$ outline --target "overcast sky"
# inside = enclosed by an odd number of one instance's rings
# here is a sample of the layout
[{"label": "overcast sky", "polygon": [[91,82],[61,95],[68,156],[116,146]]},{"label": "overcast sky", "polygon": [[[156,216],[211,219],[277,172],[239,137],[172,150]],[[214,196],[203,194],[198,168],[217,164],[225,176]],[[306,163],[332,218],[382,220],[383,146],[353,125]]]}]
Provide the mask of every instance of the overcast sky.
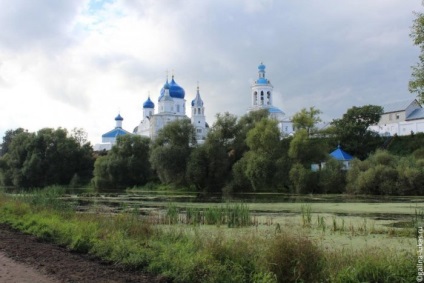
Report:
[{"label": "overcast sky", "polygon": [[416,98],[407,91],[412,67],[418,60],[419,49],[413,45],[409,35],[415,12],[424,11],[420,0],[170,0],[12,0],[0,0],[0,134],[2,138],[6,130],[21,127],[33,132],[45,127],[84,128],[93,144],[101,142],[101,135],[115,127],[114,117],[119,113],[124,117],[123,128],[131,132],[142,118],[142,105],[149,93],[156,106],[160,90],[165,82],[167,70],[175,75],[176,82],[185,89],[187,104],[195,97],[197,82],[206,108],[207,120],[212,126],[216,113],[228,111],[242,116],[250,105],[250,85],[258,76],[257,67],[262,60],[266,67],[266,75],[274,87],[274,104],[290,116],[304,107],[314,106],[322,111],[322,119],[326,121],[341,117],[349,107],[383,103]]}]

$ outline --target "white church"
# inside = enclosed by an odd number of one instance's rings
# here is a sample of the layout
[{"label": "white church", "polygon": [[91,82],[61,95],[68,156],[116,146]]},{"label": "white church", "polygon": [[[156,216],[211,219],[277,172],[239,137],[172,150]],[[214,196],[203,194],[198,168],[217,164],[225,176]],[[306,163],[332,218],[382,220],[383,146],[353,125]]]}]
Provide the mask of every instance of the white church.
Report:
[{"label": "white church", "polygon": [[[147,99],[143,104],[143,114],[140,124],[134,128],[133,133],[154,139],[159,131],[167,124],[173,121],[181,119],[189,119],[186,113],[186,107],[185,90],[175,82],[174,75],[170,82],[167,79],[160,93],[158,100],[158,106],[155,112],[155,105],[152,101],[149,94]],[[258,67],[258,79],[254,81],[251,87],[251,106],[247,111],[256,111],[262,109],[266,109],[270,112],[270,117],[277,120],[281,131],[283,135],[290,135],[294,133],[293,125],[289,118],[285,116],[285,113],[277,107],[273,105],[273,86],[270,81],[266,78],[265,73],[266,66],[262,63]],[[195,98],[191,101],[191,121],[196,131],[196,138],[199,144],[203,143],[209,130],[209,126],[206,120],[204,103],[200,95],[199,86],[198,86]],[[102,135],[102,143],[94,146],[94,151],[103,150],[109,150],[115,144],[117,136],[131,133],[122,129],[122,123],[123,119],[119,114],[116,119],[116,128]]]},{"label": "white church", "polygon": [[[149,137],[153,140],[157,135],[158,131],[164,127],[167,124],[173,121],[183,119],[189,119],[186,113],[186,109],[185,90],[175,82],[174,75],[169,83],[167,80],[160,92],[160,95],[158,99],[158,106],[157,113],[155,113],[155,104],[150,100],[150,95],[143,105],[143,117],[139,125],[134,129],[133,133]],[[206,138],[210,126],[206,123],[204,103],[200,95],[199,86],[198,86],[195,98],[191,103],[191,121],[196,131],[196,138],[199,143],[202,143]]]}]

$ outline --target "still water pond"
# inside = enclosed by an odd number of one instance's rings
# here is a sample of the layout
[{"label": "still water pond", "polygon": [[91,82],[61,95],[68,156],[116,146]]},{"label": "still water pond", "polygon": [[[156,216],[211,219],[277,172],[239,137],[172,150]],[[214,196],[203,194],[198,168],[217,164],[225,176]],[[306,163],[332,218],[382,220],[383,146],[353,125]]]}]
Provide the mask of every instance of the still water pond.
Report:
[{"label": "still water pond", "polygon": [[309,205],[314,213],[327,213],[340,216],[351,215],[391,219],[408,217],[417,213],[423,213],[424,205],[424,197],[392,197],[370,196],[324,195],[294,195],[274,193],[254,193],[234,194],[230,196],[225,196],[221,194],[208,194],[181,192],[145,191],[138,191],[134,190],[103,193],[89,193],[85,190],[68,190],[64,199],[75,203],[79,211],[86,211],[94,208],[103,211],[117,212],[130,208],[136,208],[145,212],[163,210],[171,203],[184,210],[189,207],[205,208],[227,203],[245,203],[253,213],[272,214],[300,213],[302,205]]}]

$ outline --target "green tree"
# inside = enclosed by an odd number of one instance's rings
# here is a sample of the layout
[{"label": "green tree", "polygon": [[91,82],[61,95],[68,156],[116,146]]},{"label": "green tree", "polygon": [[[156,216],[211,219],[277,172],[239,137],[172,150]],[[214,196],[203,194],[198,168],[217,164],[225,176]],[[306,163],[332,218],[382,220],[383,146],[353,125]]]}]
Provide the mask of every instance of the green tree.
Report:
[{"label": "green tree", "polygon": [[311,169],[306,168],[301,164],[299,163],[295,163],[290,170],[289,175],[290,181],[292,182],[293,186],[293,192],[299,194],[310,193],[308,185],[310,182],[310,175],[313,173],[309,170]]},{"label": "green tree", "polygon": [[310,167],[312,163],[319,163],[325,160],[327,156],[328,152],[328,146],[325,140],[321,139],[309,138],[308,133],[306,129],[300,129],[294,134],[293,138],[290,142],[290,144],[288,152],[288,156],[295,161],[300,163],[307,167]]},{"label": "green tree", "polygon": [[188,182],[196,187],[197,190],[201,191],[208,187],[208,166],[209,164],[208,153],[205,145],[200,145],[193,149],[189,158],[187,166],[187,174],[186,172]]},{"label": "green tree", "polygon": [[369,105],[359,107],[353,107],[347,110],[341,119],[334,119],[331,124],[332,126],[332,132],[334,133],[335,143],[341,144],[345,150],[354,156],[363,159],[367,157],[369,153],[376,149],[377,146],[381,144],[381,138],[375,133],[369,130],[369,126],[378,123],[383,112],[382,106]]},{"label": "green tree", "polygon": [[413,22],[412,29],[410,36],[413,40],[414,45],[418,46],[420,49],[419,62],[414,66],[412,66],[412,77],[409,83],[409,92],[416,93],[421,103],[424,102],[424,13],[416,13],[416,17]]},{"label": "green tree", "polygon": [[195,186],[199,190],[204,190],[210,192],[220,192],[231,177],[231,167],[236,157],[236,139],[239,134],[239,128],[237,124],[237,117],[227,112],[223,114],[217,113],[216,120],[210,129],[204,144],[194,149],[190,158],[187,169],[187,175],[189,182]]},{"label": "green tree", "polygon": [[288,137],[281,140],[279,144],[279,151],[278,158],[275,163],[276,169],[273,182],[273,187],[278,190],[288,192],[291,184],[290,182],[289,175],[290,170],[293,164],[293,160],[288,156],[288,152],[292,138]]},{"label": "green tree", "polygon": [[424,182],[424,163],[422,159],[412,156],[399,157],[393,155],[386,151],[378,150],[363,162],[357,159],[352,162],[351,170],[348,171],[347,178],[347,189],[349,193],[362,194],[385,195],[422,195],[424,192],[423,188]]},{"label": "green tree", "polygon": [[107,155],[98,157],[94,165],[93,180],[94,187],[98,190],[111,189],[121,189],[134,186],[140,186],[147,183],[151,176],[151,167],[149,161],[150,139],[136,135],[125,135],[123,136],[119,136],[116,143]]},{"label": "green tree", "polygon": [[13,137],[17,135],[18,134],[23,133],[25,130],[22,128],[17,128],[16,130],[12,130],[12,129],[6,131],[4,137],[3,136],[3,141],[1,144],[0,152],[0,156],[2,156],[6,154],[8,152],[10,143],[12,142]]},{"label": "green tree", "polygon": [[345,191],[346,181],[345,172],[342,168],[342,163],[330,157],[326,162],[324,167],[319,173],[319,186],[322,193],[342,193]]},{"label": "green tree", "polygon": [[293,116],[292,120],[294,128],[297,130],[301,129],[305,129],[308,135],[308,137],[315,133],[317,131],[315,125],[320,122],[321,122],[321,118],[318,116],[323,113],[322,112],[314,107],[310,107],[309,110],[305,108],[302,108],[300,112],[298,112]]},{"label": "green tree", "polygon": [[25,187],[26,179],[22,173],[22,169],[25,162],[28,154],[28,150],[32,140],[34,139],[35,133],[21,132],[9,140],[7,147],[7,152],[0,158],[1,162],[1,184],[4,186],[20,186]]},{"label": "green tree", "polygon": [[165,184],[172,184],[178,186],[187,184],[186,175],[186,171],[188,162],[191,152],[193,146],[196,146],[195,130],[189,119],[181,119],[169,123],[159,131],[157,136],[153,142],[150,157],[150,161],[161,182]]},{"label": "green tree", "polygon": [[65,129],[55,129],[46,128],[40,130],[36,133],[30,133],[24,132],[14,135],[8,147],[8,152],[2,158],[2,179],[3,185],[11,185],[19,187],[43,187],[54,184],[63,185],[68,185],[72,179],[77,177],[82,182],[87,182],[91,177],[93,166],[93,162],[92,149],[90,145],[82,146],[69,136]]},{"label": "green tree", "polygon": [[[193,154],[189,160],[188,173],[189,179],[198,189],[202,189],[210,192],[222,192],[223,188],[227,192],[233,191],[235,185],[236,189],[249,190],[251,186],[246,184],[250,184],[245,175],[245,168],[235,171],[231,170],[249,149],[246,142],[248,132],[261,120],[269,116],[269,112],[264,110],[250,112],[239,119],[236,116],[229,113],[217,114],[215,123],[212,125],[204,144],[200,147],[193,150]],[[234,173],[238,174],[236,180],[244,180],[240,182],[234,180]],[[195,176],[198,176],[196,180],[194,181]]]},{"label": "green tree", "polygon": [[318,173],[311,171],[311,165],[318,163],[318,164],[327,159],[328,151],[328,144],[322,139],[314,138],[310,138],[306,129],[299,129],[294,135],[292,140],[290,141],[290,145],[288,151],[288,155],[294,164],[290,170],[289,175],[289,179],[291,183],[292,191],[296,193],[305,193],[318,192]]},{"label": "green tree", "polygon": [[276,170],[275,163],[279,156],[278,152],[280,140],[280,130],[279,132],[277,121],[268,118],[264,118],[253,127],[247,134],[246,143],[250,150],[250,151],[245,154],[243,158],[246,159],[246,169],[245,173],[251,184],[254,190],[259,190],[270,189]]},{"label": "green tree", "polygon": [[247,136],[250,130],[252,130],[256,125],[258,123],[264,119],[270,117],[268,109],[259,109],[261,110],[252,111],[240,117],[237,123],[238,132],[235,139],[234,143],[235,155],[235,161],[239,160],[243,155],[243,154],[249,150],[249,146],[247,144]]},{"label": "green tree", "polygon": [[71,132],[71,137],[73,137],[81,146],[87,143],[88,139],[88,134],[84,129],[80,128],[73,128]]}]

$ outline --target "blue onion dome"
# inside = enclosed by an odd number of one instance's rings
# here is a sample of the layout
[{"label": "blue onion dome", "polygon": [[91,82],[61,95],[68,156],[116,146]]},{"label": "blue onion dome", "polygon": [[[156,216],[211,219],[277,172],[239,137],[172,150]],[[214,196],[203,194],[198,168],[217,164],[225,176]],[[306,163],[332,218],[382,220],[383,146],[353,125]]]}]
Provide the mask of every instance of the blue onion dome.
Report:
[{"label": "blue onion dome", "polygon": [[170,89],[170,84],[169,86],[168,79],[164,85],[163,90],[168,89]]},{"label": "blue onion dome", "polygon": [[[184,99],[185,95],[185,90],[175,82],[174,77],[173,75],[171,81],[168,85],[169,87],[170,96],[174,98],[179,98]],[[167,84],[165,84],[164,88],[161,89],[160,97],[161,96],[163,96],[165,91],[165,87]]]},{"label": "blue onion dome", "polygon": [[143,108],[154,108],[155,106],[155,104],[151,101],[150,96],[149,96],[147,100],[143,103]]},{"label": "blue onion dome", "polygon": [[261,62],[259,66],[258,65],[258,70],[261,71],[265,71],[266,66]]},{"label": "blue onion dome", "polygon": [[123,121],[123,119],[119,113],[118,116],[115,117],[115,121]]}]

